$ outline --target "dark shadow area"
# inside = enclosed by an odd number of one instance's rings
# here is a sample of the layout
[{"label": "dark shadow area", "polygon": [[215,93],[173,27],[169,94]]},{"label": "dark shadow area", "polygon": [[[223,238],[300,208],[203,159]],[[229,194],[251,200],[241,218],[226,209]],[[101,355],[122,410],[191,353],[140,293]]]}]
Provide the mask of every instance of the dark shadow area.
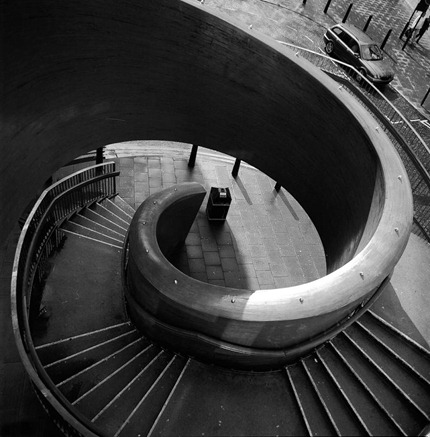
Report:
[{"label": "dark shadow area", "polygon": [[298,216],[294,210],[287,197],[281,188],[279,191],[275,190],[273,190],[273,193],[275,197],[278,196],[283,202],[285,204],[296,221],[299,221],[299,217]]}]

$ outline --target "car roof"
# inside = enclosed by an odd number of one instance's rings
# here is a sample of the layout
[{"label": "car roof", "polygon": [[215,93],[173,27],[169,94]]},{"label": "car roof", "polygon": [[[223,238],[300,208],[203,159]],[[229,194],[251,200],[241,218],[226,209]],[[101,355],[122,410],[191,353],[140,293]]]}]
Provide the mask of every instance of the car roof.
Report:
[{"label": "car roof", "polygon": [[368,35],[353,25],[352,24],[344,23],[339,23],[334,26],[331,27],[339,27],[347,31],[362,43],[367,44],[376,44]]}]

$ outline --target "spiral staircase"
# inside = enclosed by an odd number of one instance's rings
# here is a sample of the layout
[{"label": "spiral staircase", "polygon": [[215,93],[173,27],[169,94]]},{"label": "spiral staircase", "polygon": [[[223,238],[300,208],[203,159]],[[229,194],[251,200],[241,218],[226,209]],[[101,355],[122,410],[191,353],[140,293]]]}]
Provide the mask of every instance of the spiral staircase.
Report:
[{"label": "spiral staircase", "polygon": [[[121,196],[114,194],[87,205],[69,216],[60,226],[61,246],[45,262],[46,275],[43,281],[43,302],[49,313],[33,319],[30,329],[37,357],[56,397],[87,431],[77,431],[57,418],[53,419],[66,435],[130,436],[138,435],[417,435],[430,420],[430,352],[375,313],[370,309],[357,321],[309,355],[279,370],[264,372],[241,371],[219,367],[174,353],[151,341],[135,328],[128,317],[121,284],[121,260],[124,241],[134,210]],[[185,269],[179,253],[172,262]],[[187,178],[192,179],[193,172],[189,170]]]}]

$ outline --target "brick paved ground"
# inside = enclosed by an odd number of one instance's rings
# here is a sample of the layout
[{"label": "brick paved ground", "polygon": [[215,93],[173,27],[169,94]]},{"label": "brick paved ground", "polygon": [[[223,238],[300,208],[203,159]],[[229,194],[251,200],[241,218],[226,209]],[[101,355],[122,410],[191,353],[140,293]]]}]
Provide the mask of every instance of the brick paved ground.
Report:
[{"label": "brick paved ground", "polygon": [[[316,279],[324,275],[326,271],[324,251],[318,235],[308,216],[292,196],[282,189],[278,192],[274,190],[275,181],[252,167],[242,164],[238,175],[235,179],[231,174],[234,158],[200,148],[194,169],[188,168],[188,155],[191,149],[191,145],[182,145],[179,152],[175,154],[169,153],[169,143],[152,142],[149,150],[145,142],[135,142],[127,146],[113,145],[108,147],[107,153],[118,156],[115,160],[121,173],[119,180],[119,194],[131,205],[136,208],[150,195],[178,183],[191,181],[200,182],[209,193],[210,187],[229,187],[232,199],[226,222],[222,224],[207,221],[206,213],[207,195],[186,241],[185,246],[174,261],[178,268],[193,277],[205,282],[238,288],[263,289],[296,285]],[[159,155],[165,148],[165,155]]]}]

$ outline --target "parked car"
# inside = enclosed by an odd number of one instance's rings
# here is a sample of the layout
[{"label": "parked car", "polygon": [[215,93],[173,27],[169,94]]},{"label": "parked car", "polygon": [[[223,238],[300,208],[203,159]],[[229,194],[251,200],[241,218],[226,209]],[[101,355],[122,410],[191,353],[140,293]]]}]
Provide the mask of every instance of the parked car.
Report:
[{"label": "parked car", "polygon": [[[394,72],[388,61],[384,58],[383,53],[379,46],[365,33],[353,25],[345,23],[341,23],[335,25],[328,29],[324,36],[326,54],[339,58],[342,61],[351,65],[357,69],[362,75],[375,84],[387,84],[393,80],[394,76]],[[357,81],[361,81],[361,75],[356,75]]]}]

